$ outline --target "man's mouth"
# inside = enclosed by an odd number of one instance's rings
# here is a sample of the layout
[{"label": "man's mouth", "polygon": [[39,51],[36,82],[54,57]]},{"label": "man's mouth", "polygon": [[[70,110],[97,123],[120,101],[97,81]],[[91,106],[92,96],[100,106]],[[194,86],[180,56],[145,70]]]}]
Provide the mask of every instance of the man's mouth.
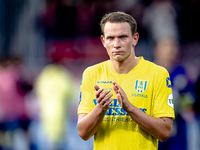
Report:
[{"label": "man's mouth", "polygon": [[113,54],[118,55],[120,55],[124,53],[123,51],[113,51]]}]

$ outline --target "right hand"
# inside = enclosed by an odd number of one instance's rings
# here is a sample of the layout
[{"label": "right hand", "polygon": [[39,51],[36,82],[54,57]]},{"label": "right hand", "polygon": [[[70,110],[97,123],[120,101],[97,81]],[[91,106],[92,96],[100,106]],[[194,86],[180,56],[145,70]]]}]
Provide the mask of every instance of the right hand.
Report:
[{"label": "right hand", "polygon": [[111,98],[113,95],[114,94],[110,93],[110,90],[103,91],[103,88],[100,88],[96,85],[94,85],[95,90],[97,91],[95,95],[96,95],[96,99],[98,103],[97,105],[104,110],[107,110],[109,108],[109,104],[114,100]]}]

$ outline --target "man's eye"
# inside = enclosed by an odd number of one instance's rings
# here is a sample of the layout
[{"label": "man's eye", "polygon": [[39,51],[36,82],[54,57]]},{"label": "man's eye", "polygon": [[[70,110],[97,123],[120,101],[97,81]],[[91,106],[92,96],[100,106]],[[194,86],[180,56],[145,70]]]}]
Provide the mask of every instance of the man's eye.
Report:
[{"label": "man's eye", "polygon": [[121,39],[125,38],[127,36],[120,36]]},{"label": "man's eye", "polygon": [[108,37],[109,40],[115,39],[112,37]]}]

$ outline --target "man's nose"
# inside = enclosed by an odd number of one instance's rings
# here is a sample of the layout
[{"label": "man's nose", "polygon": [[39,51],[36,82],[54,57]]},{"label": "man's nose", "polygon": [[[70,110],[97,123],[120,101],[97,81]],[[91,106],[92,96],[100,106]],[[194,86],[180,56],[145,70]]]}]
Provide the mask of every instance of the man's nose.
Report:
[{"label": "man's nose", "polygon": [[117,37],[114,41],[114,48],[120,48],[121,46],[120,41]]}]

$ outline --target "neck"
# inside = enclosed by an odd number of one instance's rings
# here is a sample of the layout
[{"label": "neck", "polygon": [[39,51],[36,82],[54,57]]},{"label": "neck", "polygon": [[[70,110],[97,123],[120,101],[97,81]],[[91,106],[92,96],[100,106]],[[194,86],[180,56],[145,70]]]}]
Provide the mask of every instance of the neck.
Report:
[{"label": "neck", "polygon": [[127,59],[124,61],[119,61],[111,60],[111,65],[115,72],[119,73],[120,74],[126,74],[132,70],[138,63],[140,60],[139,58],[135,57],[131,59]]}]

